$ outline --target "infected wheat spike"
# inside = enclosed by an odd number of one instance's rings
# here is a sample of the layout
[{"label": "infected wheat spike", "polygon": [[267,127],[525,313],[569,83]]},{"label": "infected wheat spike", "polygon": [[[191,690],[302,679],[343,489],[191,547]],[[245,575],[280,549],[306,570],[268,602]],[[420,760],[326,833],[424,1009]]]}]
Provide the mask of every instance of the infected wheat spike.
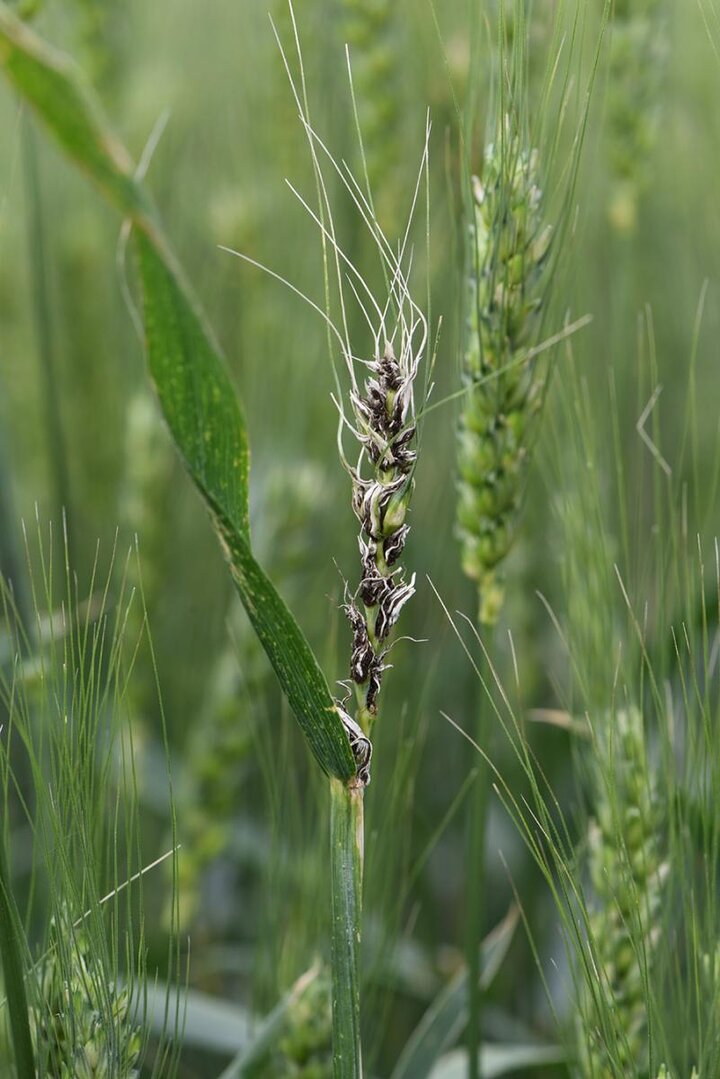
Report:
[{"label": "infected wheat spike", "polygon": [[384,328],[389,309],[381,314],[381,324],[375,336],[375,356],[365,364],[368,373],[361,390],[354,377],[349,397],[355,421],[352,429],[361,444],[357,465],[347,467],[352,483],[352,507],[360,523],[359,547],[363,573],[357,591],[344,605],[353,633],[350,669],[358,703],[358,724],[341,707],[341,711],[358,763],[358,776],[364,784],[369,781],[370,742],[367,738],[376,717],[379,696],[391,634],[402,608],[414,593],[414,575],[407,581],[400,561],[409,531],[406,519],[412,491],[416,455],[415,444],[414,385],[427,338],[426,321],[410,297],[400,266],[396,266],[392,289],[398,310],[395,334],[387,335]]}]

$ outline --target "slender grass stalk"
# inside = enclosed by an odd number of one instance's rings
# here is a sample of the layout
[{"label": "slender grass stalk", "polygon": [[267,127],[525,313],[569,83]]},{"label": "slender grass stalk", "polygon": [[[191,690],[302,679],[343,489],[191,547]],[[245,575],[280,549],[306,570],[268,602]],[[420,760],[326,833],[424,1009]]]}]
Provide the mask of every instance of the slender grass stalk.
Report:
[{"label": "slender grass stalk", "polygon": [[336,780],[330,782],[331,804],[332,943],[333,992],[332,997],[333,1023],[333,1063],[335,1079],[362,1079],[362,1064],[360,1014],[359,954],[361,938],[362,882],[364,851],[364,819],[363,814],[364,784],[360,781],[346,785]]},{"label": "slender grass stalk", "polygon": [[0,839],[0,957],[3,973],[7,1007],[9,1013],[13,1047],[18,1079],[36,1079],[35,1062],[30,1028],[27,996],[25,986],[26,967],[23,960],[24,936],[14,899],[8,869],[5,848],[5,839],[3,835]]},{"label": "slender grass stalk", "polygon": [[54,327],[48,277],[48,257],[46,235],[46,218],[35,134],[28,119],[24,119],[21,132],[24,170],[28,204],[27,221],[28,225],[27,238],[31,279],[31,294],[34,311],[34,324],[43,383],[43,393],[48,465],[52,483],[52,517],[59,532],[63,522],[68,536],[68,541],[72,546],[72,524],[73,520],[67,450],[60,405],[60,391],[58,381],[58,363],[55,345],[57,337]]},{"label": "slender grass stalk", "polygon": [[[477,762],[477,768],[470,805],[470,817],[467,841],[469,854],[466,887],[467,902],[466,917],[465,951],[468,971],[468,1009],[467,1044],[469,1075],[470,1079],[478,1079],[480,1072],[480,1051],[482,1035],[482,1015],[484,992],[481,977],[481,947],[483,923],[487,907],[486,894],[487,867],[486,862],[486,840],[488,807],[490,794],[491,776],[488,766],[484,760]],[[481,699],[478,706],[477,720],[475,733],[478,745],[484,746],[488,744],[491,731],[491,713],[485,700]]]},{"label": "slender grass stalk", "polygon": [[[355,719],[337,702],[357,763],[356,778],[340,790],[333,784],[331,819],[333,862],[333,980],[334,1062],[336,1078],[362,1075],[359,1034],[359,974],[355,965],[359,957],[363,832],[362,800],[364,788],[370,781],[371,733],[378,716],[378,701],[392,632],[402,609],[414,592],[414,575],[407,581],[400,561],[409,531],[406,519],[414,482],[415,452],[414,384],[427,341],[426,319],[411,298],[399,256],[397,262],[388,262],[393,274],[392,288],[383,310],[368,291],[380,323],[374,331],[374,357],[366,363],[368,374],[362,390],[357,381],[350,343],[337,333],[350,378],[350,400],[355,419],[351,429],[361,445],[357,464],[349,465],[340,441],[341,460],[352,480],[352,506],[361,526],[359,541],[362,575],[356,594],[346,597],[345,609],[352,631],[350,677],[358,708]],[[390,308],[397,309],[397,324],[391,334],[385,325]],[[377,245],[385,258],[390,250],[383,238]],[[426,167],[427,142],[421,172]],[[340,251],[331,232],[334,249]],[[341,424],[347,422],[341,409]]]},{"label": "slender grass stalk", "polygon": [[13,605],[21,624],[28,627],[31,623],[31,604],[15,531],[11,523],[17,519],[14,510],[13,488],[3,431],[0,427],[0,523],[0,574],[10,583],[13,595]]}]

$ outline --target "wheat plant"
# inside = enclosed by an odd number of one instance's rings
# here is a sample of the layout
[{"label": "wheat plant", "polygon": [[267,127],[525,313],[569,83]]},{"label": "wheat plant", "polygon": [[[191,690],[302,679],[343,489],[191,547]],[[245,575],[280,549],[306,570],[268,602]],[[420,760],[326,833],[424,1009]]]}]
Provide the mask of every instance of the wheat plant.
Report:
[{"label": "wheat plant", "polygon": [[[502,568],[514,539],[548,380],[548,364],[541,341],[548,315],[551,288],[566,257],[567,226],[581,152],[592,77],[565,168],[557,169],[557,154],[567,102],[563,76],[557,73],[565,65],[565,80],[572,61],[572,49],[563,57],[561,43],[562,10],[557,16],[539,114],[532,115],[529,62],[529,17],[521,4],[499,6],[493,94],[485,121],[489,135],[483,153],[481,177],[473,176],[465,183],[466,237],[466,282],[462,363],[463,390],[459,420],[457,462],[458,480],[457,533],[460,541],[462,570],[478,587],[478,623],[489,630],[497,625],[505,601]],[[489,774],[481,768],[470,813],[468,899],[466,943],[471,999],[467,1037],[469,1075],[479,1075],[481,995],[478,963],[482,916],[486,906],[485,844]],[[475,735],[483,749],[490,741],[491,720],[486,707],[480,707]],[[556,168],[560,202],[551,210],[543,190]],[[554,106],[558,112],[553,131],[548,119]],[[554,212],[555,229],[548,223]]]},{"label": "wheat plant", "polygon": [[[59,141],[81,163],[134,225],[143,296],[148,360],[167,421],[186,464],[206,502],[243,603],[322,769],[331,775],[331,857],[333,941],[333,1052],[336,1075],[361,1075],[358,963],[363,842],[362,797],[369,775],[371,744],[367,733],[329,693],[325,679],[297,624],[250,551],[247,499],[247,438],[243,419],[220,352],[176,266],[142,183],[142,170],[135,170],[125,150],[110,138],[98,107],[67,60],[55,56],[5,9],[0,9],[4,69],[15,85],[35,105]],[[390,567],[400,553],[407,531],[404,521],[412,480],[414,455],[407,445],[412,435],[412,386],[427,339],[424,319],[412,301],[403,270],[407,239],[395,257],[352,177],[344,182],[369,227],[387,269],[390,293],[382,307],[359,276],[359,284],[378,317],[373,360],[365,399],[357,392],[350,341],[334,330],[350,375],[351,393],[363,452],[352,473],[355,486],[354,504],[366,534],[364,560],[367,639],[373,653],[357,682],[365,688],[365,717],[374,715],[387,637],[413,587],[399,582]],[[337,242],[305,98],[294,93],[309,138],[321,201],[319,222],[337,268],[342,304],[341,249]],[[360,474],[364,454],[376,466],[370,481]],[[427,139],[417,188],[426,166]],[[386,330],[388,317],[395,319],[396,329]],[[399,359],[392,352],[396,339]],[[329,230],[322,222],[327,211]]]},{"label": "wheat plant", "polygon": [[[63,607],[55,608],[50,543],[40,534],[37,550],[27,546],[28,567],[35,567],[29,581],[35,610],[30,624],[20,621],[8,583],[1,582],[4,635],[0,685],[0,702],[4,715],[0,760],[4,814],[2,867],[3,943],[2,1070],[5,1075],[135,1079],[144,1060],[149,1075],[174,1075],[178,1057],[171,1044],[173,1000],[167,996],[166,1028],[152,1044],[143,1001],[148,974],[143,879],[159,862],[149,860],[139,830],[140,809],[128,701],[135,641],[125,637],[129,609],[141,597],[120,591],[113,607],[109,594],[112,566],[105,581],[97,564],[87,599],[73,580],[66,554]],[[175,858],[174,846],[158,860]]]}]

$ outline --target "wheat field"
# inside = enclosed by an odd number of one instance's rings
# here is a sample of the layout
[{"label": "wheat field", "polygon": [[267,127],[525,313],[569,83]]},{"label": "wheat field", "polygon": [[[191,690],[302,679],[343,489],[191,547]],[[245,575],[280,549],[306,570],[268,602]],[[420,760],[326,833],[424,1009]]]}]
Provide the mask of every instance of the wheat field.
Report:
[{"label": "wheat field", "polygon": [[719,119],[720,9],[714,0],[221,0],[0,0],[0,1077],[68,1079],[325,1079],[720,1079],[720,378],[716,342],[720,311]]}]

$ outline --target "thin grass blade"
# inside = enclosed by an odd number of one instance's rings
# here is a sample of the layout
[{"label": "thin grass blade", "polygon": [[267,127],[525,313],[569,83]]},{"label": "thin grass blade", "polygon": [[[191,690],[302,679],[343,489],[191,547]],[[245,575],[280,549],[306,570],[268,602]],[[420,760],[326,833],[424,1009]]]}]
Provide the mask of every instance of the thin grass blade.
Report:
[{"label": "thin grass blade", "polygon": [[[422,1079],[431,1075],[437,1062],[458,1039],[467,1025],[469,1012],[469,992],[468,971],[464,967],[441,991],[429,1007],[408,1041],[392,1074],[392,1079]],[[514,907],[481,944],[480,982],[483,989],[489,988],[507,953],[518,922],[518,910]]]},{"label": "thin grass blade", "polygon": [[266,1057],[281,1035],[287,1022],[288,1013],[318,977],[320,966],[316,965],[301,976],[275,1007],[258,1026],[250,1042],[236,1056],[220,1075],[218,1079],[243,1079],[248,1076],[261,1074],[260,1070],[266,1063]]}]

